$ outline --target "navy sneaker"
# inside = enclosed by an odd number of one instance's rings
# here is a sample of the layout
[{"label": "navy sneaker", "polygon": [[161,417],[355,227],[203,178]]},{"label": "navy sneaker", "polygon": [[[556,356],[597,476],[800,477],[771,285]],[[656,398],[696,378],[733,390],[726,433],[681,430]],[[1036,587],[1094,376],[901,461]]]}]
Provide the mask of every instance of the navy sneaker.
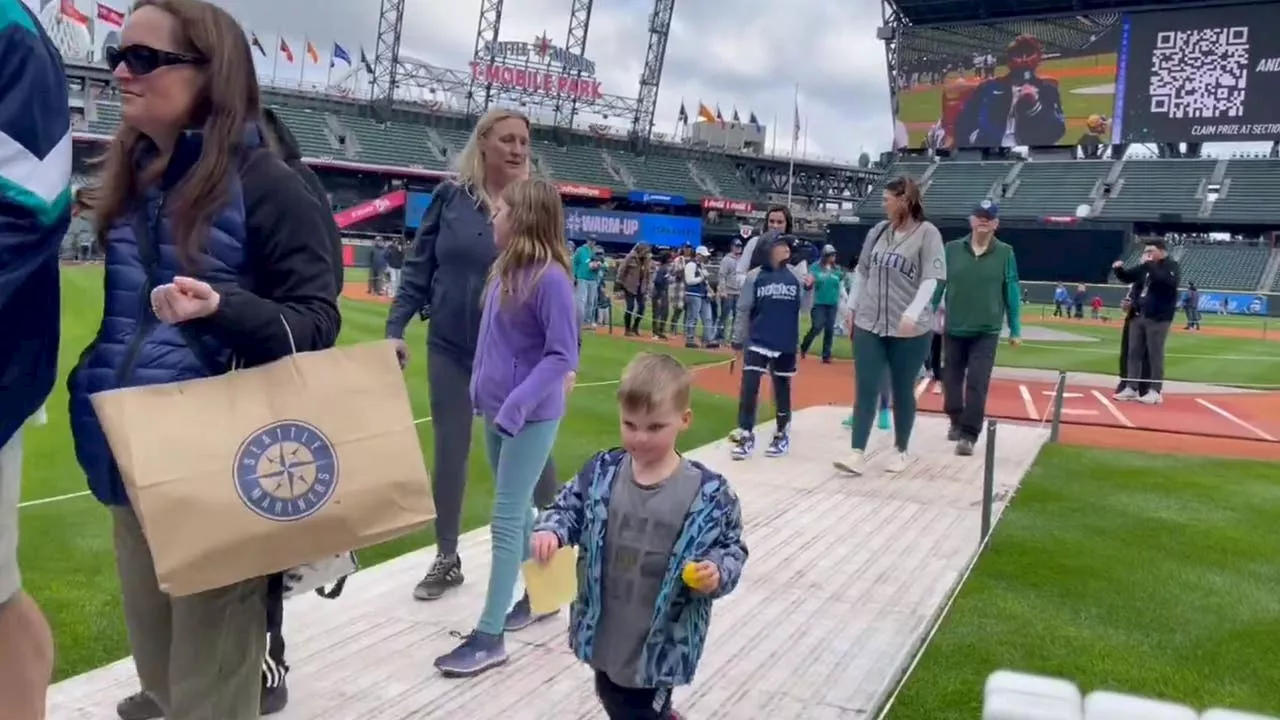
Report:
[{"label": "navy sneaker", "polygon": [[433,664],[447,678],[469,678],[506,663],[509,658],[505,645],[503,636],[485,633],[476,630],[463,638],[463,642],[451,652],[437,658]]},{"label": "navy sneaker", "polygon": [[507,615],[504,626],[505,632],[518,632],[540,621],[556,616],[558,611],[540,614],[533,614],[527,591]]},{"label": "navy sneaker", "polygon": [[741,461],[750,457],[754,449],[755,442],[754,433],[750,431],[741,431],[738,438],[731,451],[731,459]]},{"label": "navy sneaker", "polygon": [[789,435],[785,432],[779,432],[774,435],[770,443],[764,453],[766,457],[773,458],[784,456],[789,452]]}]

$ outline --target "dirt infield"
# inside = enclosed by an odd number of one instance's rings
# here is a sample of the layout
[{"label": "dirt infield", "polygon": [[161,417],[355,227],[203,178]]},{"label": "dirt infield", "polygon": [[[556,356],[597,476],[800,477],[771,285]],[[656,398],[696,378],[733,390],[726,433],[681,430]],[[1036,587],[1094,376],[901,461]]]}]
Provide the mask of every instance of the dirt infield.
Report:
[{"label": "dirt infield", "polygon": [[[1181,334],[1195,334],[1240,339],[1247,339],[1280,342],[1280,320],[1277,320],[1275,328],[1265,328],[1233,326],[1224,326],[1205,324],[1199,331],[1187,331],[1175,321],[1172,331]],[[1048,316],[1037,318],[1023,316],[1023,324],[1040,324],[1089,325],[1121,329],[1122,320],[1114,320],[1106,322],[1089,318],[1081,319]],[[1206,316],[1206,323],[1212,323],[1212,316]]]},{"label": "dirt infield", "polygon": [[344,285],[342,296],[354,300],[371,301],[387,303],[391,303],[391,298],[387,296],[376,296],[369,293],[367,283],[356,281],[348,281]]}]

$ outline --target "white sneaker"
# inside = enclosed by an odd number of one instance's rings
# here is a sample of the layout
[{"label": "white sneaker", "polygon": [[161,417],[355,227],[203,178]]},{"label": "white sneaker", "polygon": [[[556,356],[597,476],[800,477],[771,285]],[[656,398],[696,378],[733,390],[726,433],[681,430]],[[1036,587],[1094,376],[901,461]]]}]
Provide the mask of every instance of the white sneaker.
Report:
[{"label": "white sneaker", "polygon": [[854,450],[844,459],[833,463],[834,468],[849,475],[859,476],[864,473],[865,464],[864,451],[860,450]]},{"label": "white sneaker", "polygon": [[1158,405],[1162,403],[1162,394],[1159,392],[1153,391],[1149,391],[1138,398],[1139,402],[1149,405]]},{"label": "white sneaker", "polygon": [[1134,400],[1139,398],[1139,395],[1135,389],[1126,386],[1123,390],[1114,394],[1113,399],[1124,401]]},{"label": "white sneaker", "polygon": [[911,461],[909,455],[905,452],[895,450],[889,456],[884,468],[885,472],[895,474],[905,471]]}]

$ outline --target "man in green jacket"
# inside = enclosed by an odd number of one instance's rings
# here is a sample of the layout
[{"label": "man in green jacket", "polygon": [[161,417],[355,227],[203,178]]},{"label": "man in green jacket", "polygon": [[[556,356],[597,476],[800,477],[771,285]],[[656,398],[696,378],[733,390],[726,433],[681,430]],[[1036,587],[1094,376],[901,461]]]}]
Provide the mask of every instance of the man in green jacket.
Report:
[{"label": "man in green jacket", "polygon": [[934,303],[945,300],[946,318],[943,347],[944,410],[952,421],[948,439],[956,443],[956,455],[971,456],[983,425],[987,396],[1002,327],[1007,317],[1012,347],[1020,345],[1020,288],[1014,249],[996,238],[999,206],[991,200],[983,200],[970,214],[970,235],[945,244],[947,281],[935,291]]}]

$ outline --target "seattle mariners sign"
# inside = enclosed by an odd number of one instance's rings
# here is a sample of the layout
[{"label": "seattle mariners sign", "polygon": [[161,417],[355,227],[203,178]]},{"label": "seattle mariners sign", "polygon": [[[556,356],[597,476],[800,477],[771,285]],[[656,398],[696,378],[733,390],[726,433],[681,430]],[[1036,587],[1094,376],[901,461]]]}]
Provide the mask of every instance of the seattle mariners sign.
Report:
[{"label": "seattle mariners sign", "polygon": [[281,522],[300,520],[314,514],[333,497],[339,476],[339,465],[334,446],[320,430],[306,422],[287,420],[268,425],[256,431],[241,444],[236,454],[234,476],[237,493],[248,509],[266,519]]}]

